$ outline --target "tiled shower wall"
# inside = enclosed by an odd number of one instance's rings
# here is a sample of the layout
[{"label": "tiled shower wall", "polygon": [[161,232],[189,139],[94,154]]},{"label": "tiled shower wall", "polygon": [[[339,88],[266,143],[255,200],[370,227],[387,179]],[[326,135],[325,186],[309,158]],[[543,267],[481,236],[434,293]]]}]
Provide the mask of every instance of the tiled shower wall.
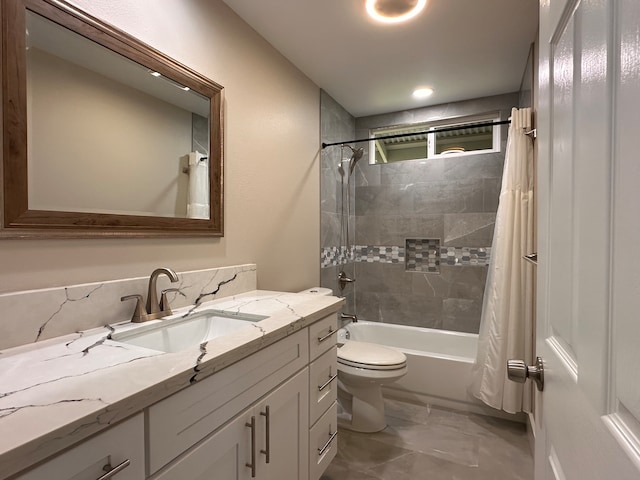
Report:
[{"label": "tiled shower wall", "polygon": [[[356,178],[355,204],[356,244],[363,246],[379,246],[405,248],[405,260],[397,263],[356,262],[356,305],[359,319],[477,333],[479,328],[483,296],[501,182],[508,127],[503,125],[501,133],[501,152],[401,162],[393,164],[369,165],[367,156],[360,163]],[[358,118],[356,122],[356,137],[367,137],[370,128],[460,117],[499,111],[501,121],[508,118],[512,107],[518,105],[518,93],[515,93],[389,114]]]},{"label": "tiled shower wall", "polygon": [[[340,177],[337,166],[340,160],[340,147],[328,147],[322,151],[322,254],[321,285],[331,288],[339,295],[336,277],[341,267],[358,281],[346,289],[348,303],[343,311],[357,314],[359,319],[478,333],[482,303],[500,189],[508,127],[501,129],[501,152],[495,153],[412,161],[381,165],[368,165],[368,144],[363,144],[366,153],[357,165],[352,181],[353,195],[351,226],[353,253],[345,265],[337,266],[336,256],[340,251]],[[355,119],[323,91],[321,101],[321,140],[326,143],[368,137],[370,128],[454,118],[499,111],[502,120],[509,118],[511,108],[519,103],[518,93],[504,95]]]},{"label": "tiled shower wall", "polygon": [[[346,194],[343,199],[342,191],[346,189],[347,181],[346,174],[343,182],[338,167],[343,158],[340,146],[322,148],[321,155],[321,244],[322,254],[325,258],[321,270],[321,286],[331,288],[335,295],[341,295],[337,280],[338,273],[342,269],[352,279],[355,275],[355,269],[353,257],[344,250],[345,239],[341,237],[341,219],[342,201],[346,202]],[[340,142],[355,138],[355,119],[339,104],[325,92],[321,90],[321,142],[327,143]],[[347,313],[355,313],[355,299],[354,288],[348,288],[343,291],[348,302],[342,310]],[[351,184],[352,196],[350,222],[350,232],[353,243],[355,224],[355,203],[354,198],[355,184]],[[344,158],[348,160],[351,151],[345,150]],[[345,172],[348,171],[348,161],[343,163]],[[347,207],[345,202],[344,210],[346,218]]]}]

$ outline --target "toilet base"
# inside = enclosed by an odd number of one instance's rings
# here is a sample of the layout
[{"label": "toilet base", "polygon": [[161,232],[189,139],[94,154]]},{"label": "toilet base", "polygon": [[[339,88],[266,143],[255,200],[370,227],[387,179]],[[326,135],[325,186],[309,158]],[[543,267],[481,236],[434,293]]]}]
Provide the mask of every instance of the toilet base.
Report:
[{"label": "toilet base", "polygon": [[346,386],[340,382],[338,392],[338,400],[340,408],[338,416],[338,425],[343,428],[357,432],[368,433],[374,433],[382,430],[387,427],[384,411],[384,403],[380,386],[376,385],[356,386],[352,385]]}]

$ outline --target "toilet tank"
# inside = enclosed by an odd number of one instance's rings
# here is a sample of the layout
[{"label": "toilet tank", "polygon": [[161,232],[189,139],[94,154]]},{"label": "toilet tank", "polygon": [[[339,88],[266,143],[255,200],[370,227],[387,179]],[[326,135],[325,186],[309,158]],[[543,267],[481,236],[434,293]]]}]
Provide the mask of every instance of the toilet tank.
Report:
[{"label": "toilet tank", "polygon": [[305,294],[309,294],[327,296],[333,295],[333,291],[331,289],[323,287],[313,287],[299,292],[297,293]]}]

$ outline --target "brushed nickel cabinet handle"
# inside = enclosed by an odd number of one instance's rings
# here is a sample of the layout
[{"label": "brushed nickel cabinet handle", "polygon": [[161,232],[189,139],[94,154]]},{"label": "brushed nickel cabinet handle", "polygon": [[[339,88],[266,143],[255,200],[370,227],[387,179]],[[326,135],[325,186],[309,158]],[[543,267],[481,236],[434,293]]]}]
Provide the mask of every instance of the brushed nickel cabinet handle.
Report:
[{"label": "brushed nickel cabinet handle", "polygon": [[338,434],[338,433],[337,429],[333,434],[330,434],[330,437],[323,447],[318,449],[318,456],[322,456],[334,439]]},{"label": "brushed nickel cabinet handle", "polygon": [[334,334],[337,333],[337,328],[336,330],[332,330],[330,326],[329,332],[325,335],[317,338],[318,342],[318,343],[322,343]]},{"label": "brushed nickel cabinet handle", "polygon": [[321,391],[325,389],[328,385],[336,379],[338,375],[336,374],[335,374],[329,378],[323,385],[319,386],[318,385],[318,390]]},{"label": "brushed nickel cabinet handle", "polygon": [[251,416],[251,422],[246,422],[245,426],[251,428],[251,463],[244,464],[251,469],[251,477],[255,479],[256,473],[256,431],[256,427],[255,416]]},{"label": "brushed nickel cabinet handle", "polygon": [[263,451],[261,448],[260,452],[266,456],[266,463],[269,464],[270,462],[270,406],[265,406],[265,412],[260,412],[260,415],[265,417],[265,424],[266,428],[265,437],[265,448]]},{"label": "brushed nickel cabinet handle", "polygon": [[111,478],[129,466],[131,462],[128,458],[112,469],[110,464],[105,465],[102,470],[107,472],[96,480],[107,480]]}]

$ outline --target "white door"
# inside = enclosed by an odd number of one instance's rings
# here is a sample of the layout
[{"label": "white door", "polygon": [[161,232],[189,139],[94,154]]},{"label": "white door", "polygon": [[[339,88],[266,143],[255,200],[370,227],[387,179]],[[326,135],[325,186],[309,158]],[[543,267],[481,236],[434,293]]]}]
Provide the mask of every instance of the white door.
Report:
[{"label": "white door", "polygon": [[640,125],[640,0],[541,0],[537,110],[538,120],[538,195],[539,199],[537,353],[545,363],[545,392],[536,392],[536,479],[615,480],[640,479]]}]

